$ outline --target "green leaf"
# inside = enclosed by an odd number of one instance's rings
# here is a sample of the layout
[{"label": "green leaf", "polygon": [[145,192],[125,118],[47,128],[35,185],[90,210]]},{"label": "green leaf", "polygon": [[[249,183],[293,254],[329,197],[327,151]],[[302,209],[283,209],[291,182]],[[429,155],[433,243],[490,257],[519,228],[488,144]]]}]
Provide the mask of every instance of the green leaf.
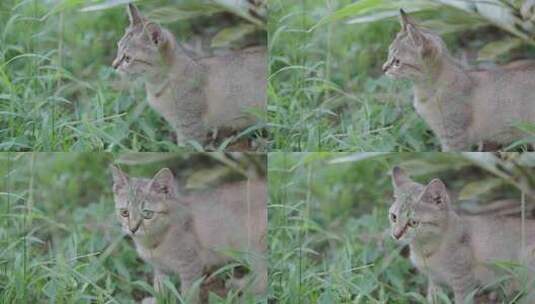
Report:
[{"label": "green leaf", "polygon": [[[222,7],[226,10],[233,13],[238,16],[243,18],[258,26],[265,27],[265,22],[257,17],[256,15],[262,16],[264,14],[259,7],[254,6],[250,4],[248,0],[213,0],[211,1]],[[255,11],[255,15],[252,14],[251,11]]]},{"label": "green leaf", "polygon": [[85,8],[80,9],[81,12],[85,12],[103,10],[122,5],[125,5],[135,1],[129,0],[108,0],[101,3],[92,5],[84,7]]},{"label": "green leaf", "polygon": [[227,46],[233,42],[241,39],[247,35],[255,31],[258,28],[254,25],[244,23],[237,26],[226,28],[218,32],[213,38],[211,46],[214,47],[223,47]]},{"label": "green leaf", "polygon": [[509,52],[514,49],[523,44],[523,41],[519,38],[509,38],[503,40],[493,41],[485,45],[479,52],[478,56],[478,60],[495,60],[499,56]]},{"label": "green leaf", "polygon": [[114,162],[118,164],[133,165],[148,164],[167,160],[178,157],[176,153],[167,153],[145,152],[132,152],[128,153],[125,153],[119,156]]},{"label": "green leaf", "polygon": [[200,17],[201,16],[210,16],[225,11],[221,7],[211,4],[192,4],[190,5],[181,5],[160,7],[153,10],[147,14],[147,18],[161,23],[169,23],[174,22],[179,20],[183,20]]},{"label": "green leaf", "polygon": [[489,178],[491,179],[486,179],[468,183],[468,184],[463,187],[459,194],[459,200],[467,200],[477,198],[483,194],[487,193],[493,189],[504,184],[504,180],[500,178]]},{"label": "green leaf", "polygon": [[331,160],[330,159],[329,164],[333,164],[349,162],[357,162],[384,155],[389,154],[388,152],[362,152],[360,153],[356,153],[346,156],[339,157]]},{"label": "green leaf", "polygon": [[363,18],[367,17],[366,14],[372,15],[371,13],[379,14],[380,11],[383,14],[369,19],[374,21],[382,19],[378,17],[389,18],[399,14],[399,9],[402,8],[409,12],[414,12],[437,7],[437,4],[427,1],[422,0],[404,1],[378,0],[362,0],[346,6],[321,19],[311,30],[324,24],[344,19],[350,17],[356,17],[348,23],[358,23],[358,18]]}]

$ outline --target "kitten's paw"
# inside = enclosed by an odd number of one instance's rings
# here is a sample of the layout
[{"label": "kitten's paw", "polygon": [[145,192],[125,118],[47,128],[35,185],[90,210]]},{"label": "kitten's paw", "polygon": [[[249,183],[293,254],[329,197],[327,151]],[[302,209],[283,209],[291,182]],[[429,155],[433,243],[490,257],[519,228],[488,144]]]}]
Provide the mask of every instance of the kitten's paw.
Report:
[{"label": "kitten's paw", "polygon": [[157,301],[155,297],[147,297],[142,300],[141,304],[157,304]]},{"label": "kitten's paw", "polygon": [[226,285],[228,285],[225,287],[235,290],[243,290],[246,286],[247,288],[248,280],[244,277],[240,278],[231,278],[231,279],[227,281]]}]

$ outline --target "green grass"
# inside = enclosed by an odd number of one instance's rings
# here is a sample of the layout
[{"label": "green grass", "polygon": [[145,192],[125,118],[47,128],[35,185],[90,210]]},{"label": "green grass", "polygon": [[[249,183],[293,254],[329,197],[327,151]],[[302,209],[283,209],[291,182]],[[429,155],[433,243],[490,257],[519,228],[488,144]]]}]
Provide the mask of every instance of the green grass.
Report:
[{"label": "green grass", "polygon": [[[5,0],[0,2],[0,151],[178,151],[200,149],[197,145],[176,146],[171,128],[146,102],[142,83],[122,80],[110,66],[116,52],[116,44],[123,34],[128,22],[124,6],[119,6],[97,11],[81,12],[80,9],[89,3],[72,0],[39,1],[34,0]],[[221,24],[226,26],[242,22],[239,18],[219,15],[169,23],[165,21],[165,9],[173,10],[179,4],[196,2],[191,0],[183,0],[172,3],[165,1],[144,1],[139,6],[144,13],[160,8],[159,16],[183,43],[215,33],[222,29]],[[262,124],[238,135],[237,140],[256,141],[262,136]],[[226,148],[228,143],[220,143],[219,149]],[[259,143],[257,149],[262,150],[263,146]]]},{"label": "green grass", "polygon": [[[482,161],[479,165],[459,154],[441,153],[398,153],[374,156],[370,154],[351,155],[336,153],[269,153],[269,227],[271,296],[280,303],[427,303],[425,299],[427,279],[410,264],[404,245],[395,242],[389,233],[388,209],[392,201],[392,188],[389,173],[394,164],[409,169],[416,181],[425,182],[435,177],[441,177],[453,193],[462,192],[470,183],[476,201],[483,204],[494,199],[511,197],[519,199],[519,191],[509,185],[502,185],[483,192],[474,191],[474,183],[495,177],[484,169],[483,163],[492,166],[482,155],[472,155]],[[441,294],[442,303],[450,303],[448,294]],[[529,175],[534,176],[533,170],[529,170]]]},{"label": "green grass", "polygon": [[[385,62],[389,45],[399,30],[399,23],[396,17],[372,23],[346,24],[347,19],[328,22],[320,26],[316,26],[321,19],[354,2],[349,0],[311,0],[293,1],[271,0],[268,30],[269,34],[270,64],[269,106],[268,111],[270,130],[270,149],[274,151],[390,151],[440,151],[439,142],[425,123],[416,113],[412,105],[412,92],[410,82],[390,79],[382,74],[381,66]],[[434,20],[446,23],[467,16],[460,12],[442,9],[424,13],[424,20]],[[456,53],[461,43],[460,33],[450,33],[444,36],[449,47]],[[480,39],[470,39],[469,49],[479,50],[487,39],[493,40],[488,35]],[[519,142],[505,148],[509,150],[526,150]],[[362,5],[373,6],[381,1],[369,1]],[[479,37],[473,27],[468,27],[473,31],[472,36]],[[529,134],[533,134],[533,130],[525,128]]]},{"label": "green grass", "polygon": [[[109,153],[0,153],[0,176],[5,176],[0,185],[0,303],[138,303],[141,299],[154,293],[152,286],[152,267],[139,258],[131,239],[124,235],[116,218],[111,185],[111,174],[108,167],[117,157]],[[140,164],[122,167],[134,176],[151,176],[164,165],[181,167],[179,174],[182,180],[194,176],[197,186],[214,176],[209,174],[211,168],[220,173],[221,163],[201,155],[180,153],[173,156],[163,155],[165,161],[153,162],[158,156],[145,154],[129,158],[130,162],[137,159]],[[178,295],[179,281],[174,275],[167,285],[167,291],[159,303],[187,303]],[[230,292],[225,299],[212,295],[211,304],[236,303],[236,295]],[[229,267],[219,269],[221,279],[229,274]],[[251,298],[244,303],[256,303]]]}]

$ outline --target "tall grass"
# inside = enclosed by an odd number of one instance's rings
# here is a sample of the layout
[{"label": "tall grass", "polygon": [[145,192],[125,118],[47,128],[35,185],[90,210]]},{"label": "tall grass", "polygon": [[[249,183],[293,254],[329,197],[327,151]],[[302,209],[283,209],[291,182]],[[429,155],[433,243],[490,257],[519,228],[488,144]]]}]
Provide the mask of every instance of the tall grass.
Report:
[{"label": "tall grass", "polygon": [[[198,145],[176,146],[171,128],[146,102],[143,85],[140,81],[132,83],[120,78],[110,66],[116,52],[116,44],[123,34],[128,22],[124,5],[96,11],[80,11],[86,3],[82,1],[60,0],[43,1],[31,0],[6,0],[0,2],[0,151],[177,151],[201,149]],[[236,17],[225,17],[226,23],[217,18],[218,14],[195,19],[169,23],[165,16],[166,9],[174,12],[178,4],[188,1],[184,0],[173,3],[166,1],[152,1],[139,4],[143,12],[158,11],[154,16],[171,28],[181,42],[200,41],[199,36],[216,33],[224,27],[242,20]],[[236,136],[233,141],[254,141],[262,136],[262,124]],[[229,143],[220,143],[215,148],[226,149]],[[254,148],[261,150],[265,148],[259,142]]]}]

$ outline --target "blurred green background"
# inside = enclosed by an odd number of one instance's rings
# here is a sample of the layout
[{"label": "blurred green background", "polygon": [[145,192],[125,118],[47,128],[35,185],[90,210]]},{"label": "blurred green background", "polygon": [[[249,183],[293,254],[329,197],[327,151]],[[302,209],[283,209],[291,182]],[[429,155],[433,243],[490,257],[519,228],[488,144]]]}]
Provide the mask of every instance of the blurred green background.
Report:
[{"label": "blurred green background", "polygon": [[[0,5],[0,151],[169,151],[203,149],[198,146],[178,147],[174,142],[174,137],[170,126],[146,104],[143,84],[122,79],[110,66],[116,54],[116,45],[129,23],[124,5],[130,1],[120,0],[82,1],[78,0],[1,0]],[[258,17],[253,17],[244,0],[237,1],[219,0],[177,0],[171,1],[154,0],[150,1],[135,1],[142,13],[150,19],[170,28],[180,42],[195,55],[204,56],[221,53],[251,45],[266,45],[265,23],[262,19],[262,8],[258,7]],[[262,121],[257,128],[253,128],[231,141],[258,141],[263,125]],[[228,142],[216,148],[226,148]],[[258,149],[264,148],[261,144],[256,143]]]},{"label": "blurred green background", "polygon": [[[535,153],[508,153],[499,155],[488,153],[359,153],[355,154],[335,153],[269,153],[269,225],[271,297],[279,303],[428,303],[425,299],[427,280],[424,275],[418,273],[406,257],[408,248],[394,241],[390,234],[388,218],[388,209],[393,201],[390,172],[393,166],[398,165],[405,169],[416,182],[425,183],[436,177],[441,178],[450,190],[456,208],[464,214],[480,214],[497,212],[489,207],[489,202],[504,199],[515,199],[515,204],[507,207],[513,216],[520,216],[521,189],[525,192],[526,211],[527,217],[532,218],[535,205]],[[451,303],[444,294],[442,303]]]},{"label": "blurred green background", "polygon": [[[246,174],[255,171],[264,176],[266,167],[266,156],[261,154],[181,153],[131,153],[116,155],[109,153],[0,153],[0,176],[4,176],[0,185],[0,303],[135,303],[152,293],[152,267],[140,259],[130,238],[124,237],[116,218],[112,190],[112,181],[109,165],[114,162],[130,175],[150,178],[162,167],[170,167],[184,190],[202,189],[232,180],[244,180]],[[212,296],[212,303],[232,303],[236,300],[233,294],[224,299]],[[178,293],[179,279],[173,278],[174,286],[170,286],[171,295]],[[171,296],[161,303],[181,303],[177,296]],[[228,269],[220,271],[222,278],[230,273]]]},{"label": "blurred green background", "polygon": [[[399,9],[403,8],[422,25],[440,34],[455,58],[468,65],[483,68],[517,59],[535,58],[534,38],[535,32],[534,1],[526,0],[459,1],[455,0],[413,0],[409,1],[389,0],[306,0],[294,1],[270,0],[268,25],[270,58],[269,113],[271,149],[277,151],[439,151],[439,143],[413,108],[411,84],[407,81],[390,79],[383,75],[381,68],[387,57],[388,47],[400,28],[398,19]],[[506,150],[527,150],[522,140],[502,148]],[[525,140],[533,142],[535,126],[518,126],[532,136]]]}]

